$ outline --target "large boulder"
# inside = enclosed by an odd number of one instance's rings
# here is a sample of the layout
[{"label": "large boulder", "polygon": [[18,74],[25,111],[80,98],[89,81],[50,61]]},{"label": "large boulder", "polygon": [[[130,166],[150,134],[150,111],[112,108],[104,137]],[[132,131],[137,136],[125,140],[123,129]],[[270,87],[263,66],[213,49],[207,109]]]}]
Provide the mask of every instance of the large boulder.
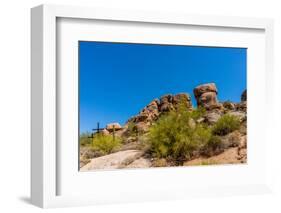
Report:
[{"label": "large boulder", "polygon": [[192,108],[192,104],[190,95],[185,93],[181,93],[174,95],[172,98],[172,103],[175,108],[178,108],[181,104],[185,107],[188,108]]},{"label": "large boulder", "polygon": [[223,102],[222,104],[224,108],[224,109],[229,110],[235,110],[236,108],[235,104],[229,101],[225,101],[227,102]]},{"label": "large boulder", "polygon": [[117,130],[115,131],[123,129],[122,128],[122,126],[118,123],[111,123],[106,125],[106,130],[110,132],[112,132],[113,130]]},{"label": "large boulder", "polygon": [[167,95],[165,95],[160,98],[160,104],[159,108],[160,112],[167,112],[175,109],[174,108],[174,107],[172,103],[173,96],[169,94]]},{"label": "large boulder", "polygon": [[173,110],[175,110],[181,105],[185,106],[186,108],[190,109],[192,108],[192,104],[190,95],[185,93],[181,93],[174,95],[168,94],[161,97],[160,100],[156,99],[155,99],[142,109],[139,114],[138,114],[134,116],[129,119],[124,127],[124,129],[128,129],[128,124],[132,122],[135,126],[137,131],[140,133],[146,133],[153,122],[154,121],[156,121],[159,117],[161,113],[169,112]]},{"label": "large boulder", "polygon": [[168,94],[169,95],[165,95],[160,98],[159,111],[162,112],[166,112],[171,111],[178,108],[181,104],[182,105],[189,109],[192,108],[192,104],[190,95],[186,93],[181,93],[174,95],[175,96]]},{"label": "large boulder", "polygon": [[220,106],[217,99],[217,94],[218,92],[215,84],[213,83],[207,83],[209,84],[205,84],[197,86],[193,91],[197,102],[198,107],[203,107],[207,109],[211,109],[220,107]]},{"label": "large boulder", "polygon": [[80,168],[80,171],[87,171],[99,169],[116,169],[123,168],[129,165],[139,158],[143,155],[143,152],[138,150],[124,150],[126,151],[121,151],[117,152],[107,155],[91,159],[89,163]]},{"label": "large boulder", "polygon": [[158,108],[159,104],[160,104],[158,99],[156,99],[151,102],[145,107],[141,110],[139,114],[129,119],[127,123],[130,122],[136,123],[141,122],[151,122],[157,119],[159,115],[159,111]]}]

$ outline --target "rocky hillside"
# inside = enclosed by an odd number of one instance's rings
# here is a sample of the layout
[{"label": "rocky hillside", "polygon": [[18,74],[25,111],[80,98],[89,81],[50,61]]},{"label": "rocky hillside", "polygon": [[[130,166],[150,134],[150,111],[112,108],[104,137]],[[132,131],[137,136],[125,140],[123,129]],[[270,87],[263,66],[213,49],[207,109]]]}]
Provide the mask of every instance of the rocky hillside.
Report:
[{"label": "rocky hillside", "polygon": [[[241,102],[235,103],[229,101],[223,102],[219,102],[217,96],[219,92],[214,82],[197,86],[193,91],[196,100],[197,108],[193,108],[190,94],[185,93],[175,94],[176,95],[168,94],[153,100],[136,115],[128,119],[124,127],[117,123],[108,124],[104,130],[96,138],[96,142],[81,147],[80,159],[81,163],[82,171],[97,169],[134,168],[200,165],[238,163],[245,163],[247,159],[247,98],[246,89],[241,95]],[[109,145],[110,149],[104,150],[105,144]],[[100,142],[101,146],[97,146]]]}]

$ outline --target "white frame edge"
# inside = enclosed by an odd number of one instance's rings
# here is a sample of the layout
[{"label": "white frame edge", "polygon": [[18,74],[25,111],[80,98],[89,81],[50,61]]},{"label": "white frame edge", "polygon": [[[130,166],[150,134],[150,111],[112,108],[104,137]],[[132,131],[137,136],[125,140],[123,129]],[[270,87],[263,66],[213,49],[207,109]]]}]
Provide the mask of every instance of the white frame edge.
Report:
[{"label": "white frame edge", "polygon": [[[61,196],[56,196],[56,17],[73,18],[94,19],[128,21],[143,22],[150,22],[168,24],[174,24],[193,25],[259,29],[264,29],[266,34],[266,68],[267,76],[266,83],[267,85],[266,92],[273,91],[274,86],[273,83],[274,78],[273,67],[273,19],[211,16],[176,14],[172,14],[138,11],[132,11],[90,8],[69,6],[42,5],[31,9],[31,113],[31,202],[35,205],[43,208],[50,207],[81,205],[86,205],[97,203],[89,198],[78,199]],[[250,193],[265,192],[270,190],[273,181],[269,170],[268,172],[268,183],[266,186],[252,187],[244,187],[244,191],[235,189],[230,189],[230,194],[245,194],[245,189]],[[272,110],[273,103],[273,96],[268,96],[268,106]],[[223,195],[227,194],[220,189],[216,190]],[[201,194],[199,189],[198,192],[192,194],[192,196]],[[270,117],[273,111],[269,109]],[[267,122],[271,122],[269,117]]]}]

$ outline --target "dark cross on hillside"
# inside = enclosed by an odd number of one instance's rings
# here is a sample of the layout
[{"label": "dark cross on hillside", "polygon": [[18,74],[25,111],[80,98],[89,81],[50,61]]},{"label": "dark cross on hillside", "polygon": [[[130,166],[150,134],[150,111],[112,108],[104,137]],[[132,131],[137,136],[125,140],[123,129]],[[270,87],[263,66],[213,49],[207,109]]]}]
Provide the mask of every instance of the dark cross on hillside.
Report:
[{"label": "dark cross on hillside", "polygon": [[[97,128],[95,129],[91,129],[94,131],[97,133],[98,133],[105,128],[100,128],[99,126],[99,122],[97,122]],[[91,138],[93,140],[94,139],[94,133],[92,133],[90,137],[87,138]],[[93,142],[92,140],[92,144]]]},{"label": "dark cross on hillside", "polygon": [[104,129],[105,128],[100,128],[99,126],[99,122],[97,122],[97,128],[96,129],[92,129],[92,130],[97,132],[97,133],[101,132],[99,131]]},{"label": "dark cross on hillside", "polygon": [[[100,128],[99,122],[97,122],[97,128],[91,129],[97,133],[100,133],[100,131],[106,129],[104,128]],[[113,130],[112,134],[113,136],[113,140],[115,140],[115,127],[113,124]],[[94,136],[94,132],[93,134],[92,132],[91,137],[87,137],[90,138],[92,138],[93,140]]]}]

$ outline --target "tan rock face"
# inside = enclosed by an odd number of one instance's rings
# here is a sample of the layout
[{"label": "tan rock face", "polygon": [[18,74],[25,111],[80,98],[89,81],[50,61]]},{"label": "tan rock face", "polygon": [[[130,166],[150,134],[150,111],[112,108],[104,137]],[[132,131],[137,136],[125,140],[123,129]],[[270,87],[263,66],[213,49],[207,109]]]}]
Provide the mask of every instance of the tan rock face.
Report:
[{"label": "tan rock face", "polygon": [[192,108],[191,98],[188,94],[184,93],[179,93],[181,94],[178,94],[174,96],[173,95],[172,102],[172,103],[176,109],[180,104],[182,104],[187,108]]},{"label": "tan rock face", "polygon": [[101,133],[104,135],[109,135],[110,134],[108,130],[107,129],[103,129],[102,131],[101,129]]},{"label": "tan rock face", "polygon": [[138,150],[127,150],[125,151],[121,151],[107,155],[100,157],[91,159],[91,161],[80,169],[80,171],[87,171],[97,169],[114,169],[123,168],[132,163],[136,160],[140,158],[143,154],[144,153]]},{"label": "tan rock face", "polygon": [[228,102],[224,102],[222,103],[224,108],[228,110],[235,110],[236,107],[234,103],[227,101]]},{"label": "tan rock face", "polygon": [[106,130],[110,132],[114,131],[112,130],[115,129],[116,131],[122,129],[121,125],[118,123],[111,123],[106,125]]},{"label": "tan rock face", "polygon": [[197,86],[193,91],[197,102],[197,104],[199,107],[203,107],[207,109],[216,108],[214,107],[219,107],[219,104],[217,98],[217,94],[218,92],[215,84],[213,83],[208,83],[210,84],[205,84]]},{"label": "tan rock face", "polygon": [[169,95],[165,95],[160,98],[160,103],[159,110],[162,112],[167,112],[175,109],[174,108],[174,107],[172,103],[173,97],[172,95],[168,94]]},{"label": "tan rock face", "polygon": [[[158,119],[161,113],[163,113],[171,111],[177,109],[181,103],[188,108],[192,108],[191,98],[188,94],[184,93],[178,93],[180,94],[172,95],[168,94],[161,97],[160,100],[156,99],[155,99],[142,109],[139,114],[129,119],[127,123],[132,122],[136,124],[136,127],[139,132],[147,132],[152,122]],[[126,124],[125,127],[126,129]]]}]

